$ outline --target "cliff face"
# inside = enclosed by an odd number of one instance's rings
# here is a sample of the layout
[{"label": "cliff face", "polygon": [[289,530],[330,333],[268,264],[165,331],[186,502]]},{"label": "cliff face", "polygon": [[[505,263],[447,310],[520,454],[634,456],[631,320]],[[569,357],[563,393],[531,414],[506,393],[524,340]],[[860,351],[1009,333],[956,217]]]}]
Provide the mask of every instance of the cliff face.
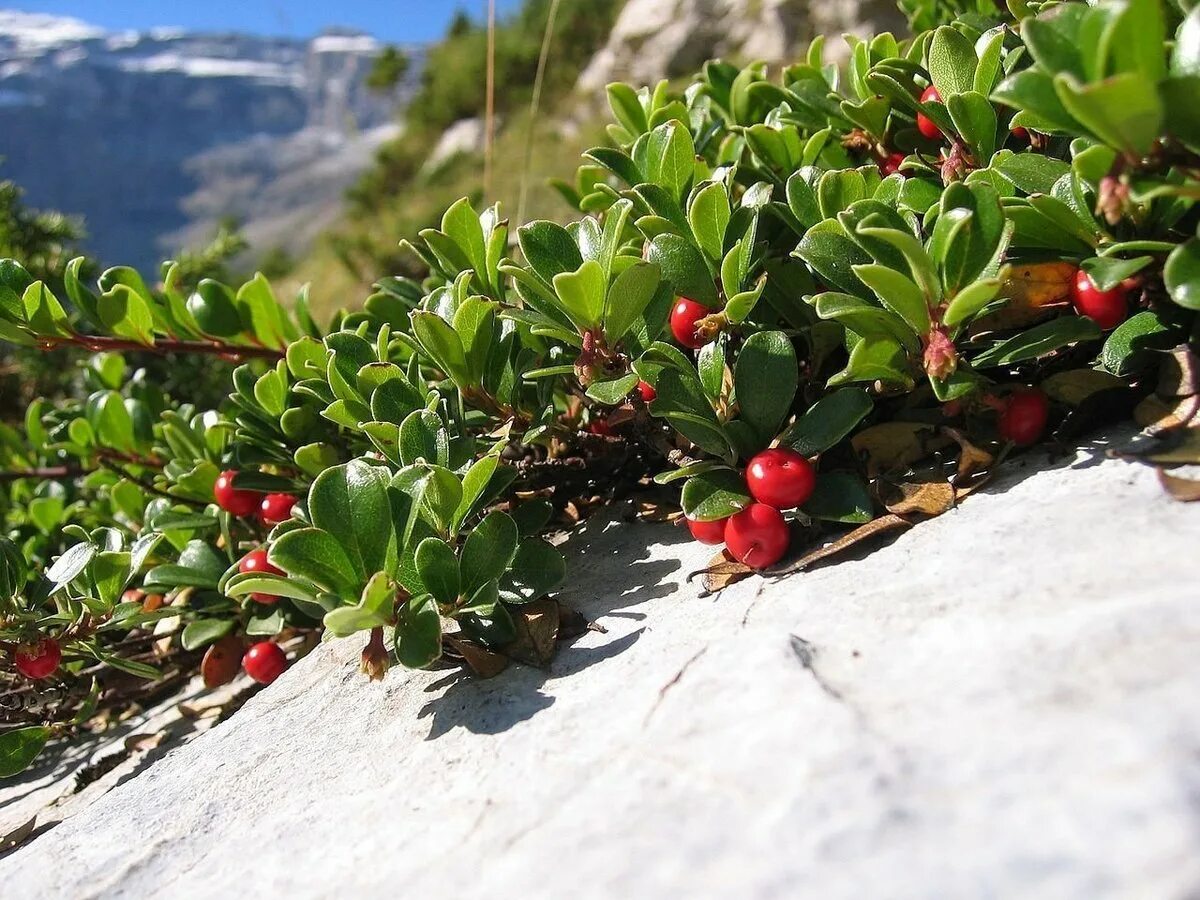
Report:
[{"label": "cliff face", "polygon": [[602,89],[606,83],[617,80],[638,84],[654,84],[657,80],[690,72],[710,58],[720,57],[735,60],[792,61],[808,41],[820,33],[829,36],[828,53],[833,57],[843,46],[836,36],[848,32],[865,34],[888,30],[901,31],[905,23],[892,0],[672,0],[627,0],[606,46],[596,54],[580,78],[579,87],[588,94]]},{"label": "cliff face", "polygon": [[[111,34],[73,19],[0,11],[0,174],[25,187],[29,204],[84,215],[89,233],[88,249],[103,260],[149,267],[184,241],[202,235],[221,214],[247,218],[250,233],[257,229],[257,195],[282,192],[288,212],[317,220],[337,209],[343,188],[368,161],[380,128],[390,124],[402,94],[382,98],[367,91],[362,82],[379,47],[373,37],[333,32],[308,41],[162,30]],[[280,179],[303,169],[326,173],[306,189],[277,185]]]}]

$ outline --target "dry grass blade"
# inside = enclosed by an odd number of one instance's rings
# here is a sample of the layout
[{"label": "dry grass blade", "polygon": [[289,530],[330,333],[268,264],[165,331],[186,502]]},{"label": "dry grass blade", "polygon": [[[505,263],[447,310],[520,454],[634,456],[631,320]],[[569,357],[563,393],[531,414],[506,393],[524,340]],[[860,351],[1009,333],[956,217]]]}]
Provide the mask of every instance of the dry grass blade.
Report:
[{"label": "dry grass blade", "polygon": [[816,564],[837,556],[856,547],[862,543],[885,535],[912,527],[913,523],[895,514],[890,514],[875,519],[855,529],[832,543],[804,555],[799,561],[783,567],[771,569],[769,574],[776,575],[788,574],[805,570]]}]

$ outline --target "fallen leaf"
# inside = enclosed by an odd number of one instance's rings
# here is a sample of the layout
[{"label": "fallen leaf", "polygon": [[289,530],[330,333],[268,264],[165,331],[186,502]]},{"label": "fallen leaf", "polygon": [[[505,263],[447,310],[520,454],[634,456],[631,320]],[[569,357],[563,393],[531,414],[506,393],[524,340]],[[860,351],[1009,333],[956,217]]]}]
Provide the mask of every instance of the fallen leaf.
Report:
[{"label": "fallen leaf", "polygon": [[1200,428],[1180,428],[1154,434],[1155,440],[1146,447],[1130,451],[1110,450],[1108,454],[1113,457],[1152,463],[1172,465],[1181,464],[1200,464]]},{"label": "fallen leaf", "polygon": [[729,555],[728,551],[723,549],[713,557],[705,568],[691,573],[688,577],[689,581],[698,576],[703,576],[703,587],[706,594],[718,593],[725,588],[755,574],[756,570],[734,559]]},{"label": "fallen leaf", "polygon": [[1158,469],[1158,477],[1165,491],[1174,499],[1181,502],[1192,502],[1200,500],[1200,480],[1183,478],[1169,474],[1164,469]]},{"label": "fallen leaf", "polygon": [[1165,399],[1194,396],[1200,393],[1200,361],[1187,345],[1181,345],[1163,356],[1163,361],[1160,366],[1156,394]]},{"label": "fallen leaf", "polygon": [[931,517],[940,515],[953,507],[956,499],[955,488],[948,482],[944,481],[891,483],[879,481],[880,498],[890,513],[898,515],[918,514]]},{"label": "fallen leaf", "polygon": [[154,733],[136,734],[128,736],[124,740],[124,749],[130,753],[150,750],[161,744],[165,737],[165,732],[158,732]]},{"label": "fallen leaf", "polygon": [[944,427],[940,430],[960,446],[960,455],[955,480],[955,487],[961,488],[961,482],[968,480],[981,473],[990,470],[995,462],[995,455],[989,451],[976,445],[959,429],[948,427]]},{"label": "fallen leaf", "polygon": [[1055,373],[1041,383],[1042,390],[1052,399],[1070,406],[1077,406],[1092,394],[1105,389],[1124,386],[1124,382],[1116,376],[1100,370],[1084,368]]},{"label": "fallen leaf", "polygon": [[210,646],[205,653],[201,663],[200,671],[205,685],[210,689],[229,683],[238,673],[244,652],[243,640],[234,635],[226,635]]},{"label": "fallen leaf", "polygon": [[867,474],[872,477],[889,472],[902,471],[934,450],[931,439],[935,439],[934,427],[926,423],[890,422],[871,426],[857,433],[851,440],[851,446],[860,457],[865,457]]},{"label": "fallen leaf", "polygon": [[444,639],[462,658],[464,662],[476,676],[483,678],[491,678],[501,673],[508,665],[510,661],[508,657],[492,651],[470,641],[447,635]]},{"label": "fallen leaf", "polygon": [[35,816],[15,829],[0,837],[0,855],[8,851],[13,849],[25,841],[34,831],[36,827],[37,817]]},{"label": "fallen leaf", "polygon": [[607,633],[607,629],[588,619],[581,613],[567,606],[559,600],[558,604],[559,618],[559,626],[557,638],[560,643],[571,640],[589,631],[595,631],[599,633]]},{"label": "fallen leaf", "polygon": [[1062,444],[1069,444],[1105,425],[1127,420],[1131,415],[1138,401],[1138,396],[1136,392],[1126,387],[1104,389],[1090,394],[1077,406],[1071,410],[1053,432],[1053,438]]},{"label": "fallen leaf", "polygon": [[1047,262],[1016,266],[1011,266],[998,294],[1009,301],[1004,307],[975,321],[970,328],[972,334],[1020,327],[1038,321],[1054,310],[1068,303],[1072,281],[1077,267],[1070,262]]},{"label": "fallen leaf", "polygon": [[554,656],[560,621],[558,603],[548,597],[516,608],[511,615],[518,635],[515,640],[503,648],[505,654],[511,658],[538,667],[546,667]]},{"label": "fallen leaf", "polygon": [[1181,398],[1165,400],[1156,394],[1151,394],[1142,400],[1133,410],[1133,418],[1141,427],[1158,431],[1185,427],[1195,418],[1200,409],[1200,395],[1193,395]]},{"label": "fallen leaf", "polygon": [[768,570],[771,575],[787,574],[805,570],[817,563],[827,560],[874,538],[911,527],[913,523],[895,514],[890,514],[875,519],[857,528],[830,544],[810,552],[794,563],[782,568]]}]

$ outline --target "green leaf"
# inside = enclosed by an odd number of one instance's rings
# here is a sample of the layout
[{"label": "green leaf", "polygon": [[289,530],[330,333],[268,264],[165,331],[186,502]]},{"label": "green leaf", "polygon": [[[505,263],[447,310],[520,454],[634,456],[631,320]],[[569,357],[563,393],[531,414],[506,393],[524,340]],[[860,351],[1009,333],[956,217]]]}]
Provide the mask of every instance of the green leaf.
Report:
[{"label": "green leaf", "polygon": [[798,384],[798,368],[796,355],[790,339],[781,331],[757,332],[746,340],[737,358],[734,381],[736,396],[741,416],[754,430],[763,446],[768,444],[789,412]]},{"label": "green leaf", "polygon": [[426,594],[413,597],[400,608],[395,629],[395,651],[401,664],[410,668],[425,668],[435,662],[441,654],[441,622],[436,603],[431,595]]},{"label": "green leaf", "polygon": [[235,623],[233,619],[198,619],[189,623],[184,629],[181,636],[181,644],[185,650],[195,650],[213,643],[219,639],[232,632]]},{"label": "green leaf", "polygon": [[683,296],[712,308],[717,305],[717,293],[714,280],[700,252],[685,238],[672,234],[660,234],[650,242],[647,259],[659,267],[663,278],[670,283],[676,296]]},{"label": "green leaf", "polygon": [[308,511],[313,525],[331,535],[343,548],[361,583],[371,574],[380,571],[393,571],[397,557],[397,548],[387,491],[391,478],[387,469],[357,459],[346,464],[329,469],[316,478],[309,492]]},{"label": "green leaf", "polygon": [[876,264],[854,266],[854,272],[860,280],[874,291],[885,307],[902,318],[911,329],[918,334],[926,334],[930,328],[929,310],[925,296],[914,282],[903,274],[893,269]]},{"label": "green leaf", "polygon": [[441,221],[441,231],[455,242],[469,261],[482,282],[487,276],[486,254],[482,226],[478,217],[467,198],[461,198],[447,209]]},{"label": "green leaf", "polygon": [[1174,249],[1167,258],[1163,271],[1163,280],[1171,299],[1180,306],[1192,310],[1200,310],[1200,238],[1192,238]]},{"label": "green leaf", "polygon": [[553,284],[563,310],[581,332],[600,325],[605,305],[606,286],[602,266],[594,260],[585,260],[575,272],[561,273],[553,277]]},{"label": "green leaf", "polygon": [[812,494],[802,507],[805,514],[817,519],[853,524],[865,523],[874,518],[873,504],[867,484],[857,475],[844,472],[819,474]]},{"label": "green leaf", "polygon": [[154,343],[153,331],[154,323],[150,308],[144,298],[126,285],[119,284],[99,297],[97,310],[104,326],[115,335],[132,339],[148,346]]},{"label": "green leaf", "polygon": [[99,549],[95,544],[83,541],[66,549],[46,571],[34,592],[34,599],[48,598],[77,578],[87,567]]},{"label": "green leaf", "polygon": [[461,592],[469,596],[490,580],[499,578],[512,560],[516,550],[519,536],[516,524],[506,513],[492,510],[468,536],[464,545],[460,564],[462,587]]},{"label": "green leaf", "polygon": [[682,199],[691,183],[695,168],[695,150],[691,136],[687,129],[676,121],[670,121],[654,129],[649,135],[647,146],[647,176],[649,180],[667,189],[676,200]]},{"label": "green leaf", "polygon": [[412,330],[415,337],[425,352],[442,371],[455,382],[460,389],[470,385],[470,376],[462,340],[452,326],[435,313],[417,310],[411,313]]},{"label": "green leaf", "polygon": [[636,136],[643,134],[648,130],[648,124],[645,112],[635,90],[628,85],[618,82],[607,84],[606,90],[611,108],[618,121],[631,135]]},{"label": "green leaf", "polygon": [[1058,180],[1071,171],[1070,165],[1064,161],[1041,153],[1030,152],[1009,154],[997,159],[991,168],[1027,194],[1050,194]]},{"label": "green leaf", "polygon": [[418,545],[415,554],[415,564],[419,575],[426,589],[439,603],[449,605],[456,601],[460,592],[460,583],[459,562],[453,551],[446,542],[436,537],[428,537]]},{"label": "green leaf", "polygon": [[972,151],[974,157],[984,166],[990,160],[996,148],[997,120],[995,109],[984,95],[971,91],[949,97],[946,103],[947,109],[956,130]]},{"label": "green leaf", "polygon": [[569,232],[559,224],[547,221],[536,221],[518,228],[518,238],[523,253],[532,268],[546,284],[550,284],[555,276],[561,273],[577,271],[583,262],[579,249]]},{"label": "green leaf", "polygon": [[862,248],[848,236],[843,226],[837,220],[827,219],[808,229],[793,254],[803,260],[830,287],[854,296],[866,297],[870,292],[853,273],[853,265],[869,263],[873,261]]},{"label": "green leaf", "polygon": [[867,381],[881,381],[910,389],[913,384],[908,357],[900,343],[887,337],[867,336],[854,345],[845,368],[828,379],[827,386],[837,386],[849,383]]},{"label": "green leaf", "polygon": [[500,459],[494,455],[488,455],[480,458],[474,462],[463,477],[461,484],[462,490],[461,499],[452,518],[452,530],[456,532],[469,515],[476,511],[490,492],[489,488],[500,465]]},{"label": "green leaf", "polygon": [[566,563],[562,554],[550,543],[538,537],[526,537],[519,545],[509,570],[500,584],[500,598],[505,602],[517,604],[532,602],[544,596],[562,582],[567,574]]},{"label": "green leaf", "polygon": [[747,507],[753,502],[747,489],[744,477],[732,469],[718,467],[690,477],[684,484],[681,497],[682,509],[688,518],[699,521],[712,521],[725,518]]},{"label": "green leaf", "polygon": [[1042,356],[1077,342],[1099,338],[1101,334],[1099,327],[1089,318],[1077,316],[1063,316],[1035,326],[1002,342],[974,358],[971,365],[975,368],[983,368],[1000,365],[1006,365]]},{"label": "green leaf", "polygon": [[621,403],[630,393],[640,380],[635,372],[619,378],[610,380],[594,382],[588,387],[586,392],[588,397],[602,404],[611,406]]},{"label": "green leaf", "polygon": [[873,402],[868,392],[862,388],[848,387],[834,392],[819,400],[802,415],[781,437],[781,444],[789,446],[804,456],[815,456],[835,446],[853,431],[857,426],[873,409]]},{"label": "green leaf", "polygon": [[1161,357],[1160,351],[1166,350],[1175,345],[1179,339],[1154,311],[1144,311],[1133,315],[1110,333],[1101,351],[1100,360],[1106,370],[1115,375],[1124,376],[1136,371],[1153,368]]},{"label": "green leaf", "polygon": [[1090,84],[1080,84],[1069,76],[1060,75],[1055,78],[1054,84],[1058,97],[1065,109],[1098,139],[1131,155],[1140,156],[1146,154],[1159,135],[1163,118],[1163,107],[1155,83],[1139,73],[1127,73]]},{"label": "green leaf", "polygon": [[72,331],[66,312],[52,292],[39,280],[27,286],[22,298],[25,319],[32,330],[39,335],[52,336],[70,335]]},{"label": "green leaf", "polygon": [[[447,531],[463,498],[462,485],[458,477],[442,466],[423,464],[414,468],[421,472],[412,489],[412,496],[416,502],[414,509],[417,514],[422,516],[438,531]],[[405,474],[404,469],[397,477]],[[402,540],[401,545],[408,543]]]},{"label": "green leaf", "polygon": [[975,72],[978,61],[972,44],[967,38],[949,26],[942,26],[934,31],[928,53],[928,62],[931,78],[940,95],[947,101],[953,95],[973,90]]},{"label": "green leaf", "polygon": [[639,262],[627,268],[617,276],[607,293],[603,315],[604,331],[610,343],[618,342],[643,314],[653,298],[659,286],[661,273],[659,266]]},{"label": "green leaf", "polygon": [[44,726],[28,726],[0,734],[0,778],[11,777],[18,774],[28,767],[43,749],[50,736],[50,729]]},{"label": "green leaf", "polygon": [[366,577],[360,575],[341,543],[327,532],[318,528],[302,528],[286,532],[273,542],[269,551],[269,559],[272,564],[291,574],[306,578],[326,590],[344,599],[358,596]]},{"label": "green leaf", "polygon": [[942,317],[943,324],[952,327],[969,321],[986,307],[998,294],[1001,284],[1000,279],[986,279],[974,282],[954,296],[947,306]]},{"label": "green leaf", "polygon": [[386,572],[380,571],[373,574],[367,582],[356,606],[342,606],[327,612],[323,618],[323,623],[330,633],[337,637],[346,637],[358,632],[386,625],[391,621],[396,592],[396,586]]},{"label": "green leaf", "polygon": [[731,217],[731,210],[727,189],[723,183],[713,182],[706,185],[696,193],[688,210],[688,220],[694,235],[701,248],[714,260],[722,259],[725,232]]}]

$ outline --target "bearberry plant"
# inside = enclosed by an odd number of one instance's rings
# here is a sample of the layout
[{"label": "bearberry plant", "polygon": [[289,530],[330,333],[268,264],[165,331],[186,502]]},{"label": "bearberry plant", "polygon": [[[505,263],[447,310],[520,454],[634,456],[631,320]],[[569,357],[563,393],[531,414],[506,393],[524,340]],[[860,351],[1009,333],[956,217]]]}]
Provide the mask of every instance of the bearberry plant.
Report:
[{"label": "bearberry plant", "polygon": [[[303,296],[282,304],[261,275],[238,287],[207,279],[185,286],[171,263],[154,284],[129,268],[107,269],[93,288],[69,265],[61,298],[12,259],[0,263],[0,337],[76,360],[91,389],[81,400],[30,406],[23,430],[0,433],[7,492],[0,555],[0,659],[8,692],[56,678],[72,688],[54,720],[19,721],[0,741],[3,772],[19,770],[52,734],[86,722],[113,669],[152,680],[167,666],[196,665],[211,684],[232,678],[239,660],[257,682],[274,681],[305,634],[364,640],[363,670],[380,678],[392,659],[412,668],[454,663],[491,676],[513,659],[540,665],[579,623],[551,595],[567,574],[563,556],[547,539],[590,493],[632,491],[650,475],[673,496],[696,540],[724,547],[709,569],[712,587],[796,555],[795,570],[855,542],[950,508],[1021,447],[1068,440],[1105,418],[1132,415],[1193,455],[1200,272],[1200,10],[1149,0],[1011,3],[1009,8],[906,2],[916,34],[850,38],[846,63],[827,62],[818,38],[801,61],[777,70],[709,61],[686,87],[609,85],[614,122],[561,193],[576,210],[574,222],[509,223],[495,206],[478,211],[464,198],[404,247],[425,265],[425,279],[385,278],[358,308],[315,323]],[[229,398],[211,410],[165,392],[122,361],[127,353],[199,354],[229,369]]]}]

